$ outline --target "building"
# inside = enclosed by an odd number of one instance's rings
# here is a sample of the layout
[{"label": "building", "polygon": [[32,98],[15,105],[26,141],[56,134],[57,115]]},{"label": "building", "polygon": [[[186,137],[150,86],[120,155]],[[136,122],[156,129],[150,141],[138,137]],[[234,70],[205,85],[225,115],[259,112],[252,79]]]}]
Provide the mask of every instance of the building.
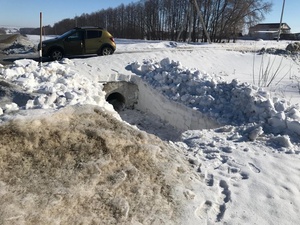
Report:
[{"label": "building", "polygon": [[[249,28],[249,36],[256,39],[259,38],[266,40],[272,40],[277,39],[278,35],[279,27],[280,27],[280,23],[261,23]],[[281,26],[281,34],[290,34],[291,30],[291,28],[286,23],[282,23]]]},{"label": "building", "polygon": [[280,40],[300,40],[300,33],[282,33],[280,36]]}]

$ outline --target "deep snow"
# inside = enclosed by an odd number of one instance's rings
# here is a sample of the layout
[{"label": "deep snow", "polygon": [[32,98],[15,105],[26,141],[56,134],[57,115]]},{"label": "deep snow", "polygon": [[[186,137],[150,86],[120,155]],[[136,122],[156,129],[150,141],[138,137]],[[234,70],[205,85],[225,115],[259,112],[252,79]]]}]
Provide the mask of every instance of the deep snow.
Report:
[{"label": "deep snow", "polygon": [[[67,106],[82,105],[91,105],[99,107],[121,121],[125,119],[136,127],[157,135],[168,142],[169,146],[178,152],[177,157],[184,155],[185,163],[190,163],[191,177],[195,174],[197,178],[192,179],[188,189],[179,177],[173,178],[179,183],[174,188],[172,196],[178,204],[184,202],[185,211],[169,220],[170,224],[182,224],[184,220],[191,224],[298,224],[298,212],[300,208],[300,169],[299,162],[300,144],[299,139],[300,133],[299,84],[300,74],[299,57],[265,53],[256,53],[256,50],[273,48],[284,50],[289,42],[245,41],[225,44],[197,45],[170,42],[117,40],[117,50],[114,55],[105,57],[93,57],[82,59],[66,59],[61,62],[46,62],[41,68],[36,61],[28,60],[18,60],[13,65],[0,68],[1,76],[6,86],[15,85],[22,89],[17,92],[8,92],[12,95],[1,106],[3,113],[1,119],[3,124],[21,118],[33,118],[44,114],[48,117],[53,117]],[[134,111],[126,110],[119,113],[114,111],[112,106],[105,101],[105,94],[102,90],[104,82],[120,80],[130,81],[139,85],[140,99]],[[267,84],[278,68],[279,72],[268,88],[255,86],[261,81],[264,73]],[[23,104],[18,105],[12,101],[16,93],[30,99]],[[152,224],[149,220],[138,219],[141,224]],[[164,163],[155,158],[157,164]],[[31,37],[34,43],[36,37]]]}]

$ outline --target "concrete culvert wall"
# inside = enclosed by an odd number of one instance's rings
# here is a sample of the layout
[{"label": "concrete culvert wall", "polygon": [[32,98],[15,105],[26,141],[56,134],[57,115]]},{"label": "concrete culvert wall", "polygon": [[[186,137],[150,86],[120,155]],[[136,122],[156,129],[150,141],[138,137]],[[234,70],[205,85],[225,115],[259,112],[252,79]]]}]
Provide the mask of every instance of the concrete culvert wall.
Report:
[{"label": "concrete culvert wall", "polygon": [[221,126],[216,121],[204,115],[200,112],[178,103],[170,101],[166,97],[159,93],[137,76],[131,76],[131,82],[125,81],[118,81],[108,82],[105,84],[103,89],[106,93],[106,100],[113,105],[116,111],[120,111],[125,108],[133,109],[134,108],[141,111],[151,113],[157,116],[179,130],[180,131],[195,129],[209,129]]},{"label": "concrete culvert wall", "polygon": [[171,101],[161,94],[159,93],[148,84],[138,77],[135,81],[138,85],[139,89],[138,103],[135,108],[144,112],[149,112],[156,115],[162,119],[162,120],[166,121],[171,125],[181,131],[191,130],[206,129],[211,129],[216,128],[221,126],[213,119],[206,116],[200,112],[176,102]]}]

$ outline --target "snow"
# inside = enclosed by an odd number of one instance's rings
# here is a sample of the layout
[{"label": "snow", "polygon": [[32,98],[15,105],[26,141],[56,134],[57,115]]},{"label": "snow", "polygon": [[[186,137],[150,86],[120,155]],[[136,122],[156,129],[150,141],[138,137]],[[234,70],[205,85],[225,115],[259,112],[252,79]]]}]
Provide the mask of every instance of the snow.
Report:
[{"label": "snow", "polygon": [[[157,197],[152,206],[153,211],[134,215],[132,208],[136,202],[129,197],[116,197],[109,203],[120,217],[128,224],[279,224],[283,225],[298,224],[300,205],[300,168],[299,164],[300,146],[300,97],[299,93],[300,67],[299,55],[290,56],[283,53],[289,41],[239,41],[235,43],[209,44],[191,44],[161,41],[131,40],[117,39],[117,51],[112,56],[68,59],[58,62],[44,62],[41,67],[35,60],[25,59],[15,61],[13,65],[0,66],[1,86],[19,88],[9,92],[3,87],[7,97],[0,103],[2,128],[11,123],[24,123],[28,128],[36,126],[47,129],[46,124],[73,124],[72,119],[76,117],[85,122],[85,113],[93,115],[95,107],[116,119],[120,123],[126,126],[130,124],[136,130],[140,129],[157,136],[165,141],[161,143],[152,136],[143,135],[151,154],[149,160],[158,166],[165,180],[172,185],[172,206],[163,203],[164,195]],[[106,93],[102,90],[107,81],[125,81],[134,83],[139,87],[138,102],[133,110],[127,109],[118,113],[106,100]],[[126,170],[111,170],[114,179],[126,179],[136,162],[131,161]],[[140,186],[143,200],[147,201],[147,191],[142,188],[151,185],[145,173],[140,173],[146,186]],[[117,148],[124,145],[116,138],[106,140],[108,145]],[[112,131],[105,131],[101,130],[109,137],[119,136]],[[34,36],[30,36],[30,40],[36,44],[39,40]],[[15,102],[17,94],[22,97],[24,101]],[[90,120],[85,123],[98,132]],[[80,197],[88,197],[93,193],[82,193]],[[99,177],[92,182],[104,182]],[[109,188],[114,190],[114,184],[108,184]],[[74,190],[80,191],[80,187],[74,186]],[[20,209],[20,214],[29,212]],[[185,172],[180,174],[181,165]],[[107,224],[114,223],[107,218]],[[121,154],[110,150],[116,155]],[[154,173],[159,173],[152,167]],[[124,196],[125,189],[121,189]],[[5,192],[0,190],[1,196]],[[162,204],[160,210],[159,200]]]}]

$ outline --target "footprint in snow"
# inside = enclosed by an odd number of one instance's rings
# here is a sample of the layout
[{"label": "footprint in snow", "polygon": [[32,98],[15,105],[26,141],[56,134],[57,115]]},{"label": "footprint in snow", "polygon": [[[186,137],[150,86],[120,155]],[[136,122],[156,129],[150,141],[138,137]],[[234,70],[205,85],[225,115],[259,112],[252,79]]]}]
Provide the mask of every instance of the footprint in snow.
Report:
[{"label": "footprint in snow", "polygon": [[197,208],[195,212],[196,216],[197,216],[201,219],[207,219],[208,217],[208,212],[211,208],[213,204],[211,201],[207,200],[201,205],[201,206]]},{"label": "footprint in snow", "polygon": [[214,184],[214,175],[212,174],[208,174],[205,180],[206,185],[212,187]]},{"label": "footprint in snow", "polygon": [[249,166],[252,171],[256,173],[260,173],[261,171],[257,166],[252,163],[248,163]]},{"label": "footprint in snow", "polygon": [[224,201],[226,203],[228,203],[231,199],[231,191],[229,190],[229,186],[225,180],[221,180],[219,184],[219,186],[223,189],[221,193],[225,196]]},{"label": "footprint in snow", "polygon": [[225,180],[221,180],[219,184],[219,185],[222,190],[221,194],[222,193],[224,195],[223,202],[219,207],[219,213],[217,215],[216,222],[220,222],[223,218],[225,214],[225,212],[227,208],[227,202],[228,204],[230,200],[231,202],[231,191],[229,190],[229,186]]}]

